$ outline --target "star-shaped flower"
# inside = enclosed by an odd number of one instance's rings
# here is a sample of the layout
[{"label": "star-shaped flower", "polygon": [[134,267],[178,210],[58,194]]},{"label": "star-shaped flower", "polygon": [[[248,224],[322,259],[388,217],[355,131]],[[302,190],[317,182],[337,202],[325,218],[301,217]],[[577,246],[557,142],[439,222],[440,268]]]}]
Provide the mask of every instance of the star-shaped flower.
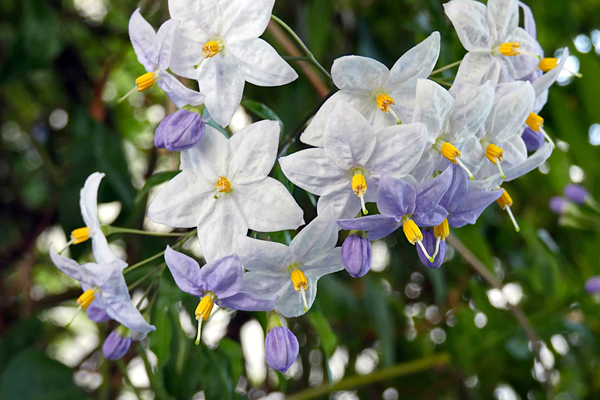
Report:
[{"label": "star-shaped flower", "polygon": [[206,96],[205,103],[212,118],[221,126],[227,126],[241,101],[245,81],[258,86],[278,86],[286,84],[296,79],[298,75],[277,53],[270,44],[259,38],[267,27],[275,0],[201,0],[169,0],[169,9],[171,18],[182,21],[176,30],[173,57],[170,67],[175,73],[198,81],[200,91]]},{"label": "star-shaped flower", "polygon": [[250,271],[245,274],[249,288],[255,294],[265,298],[278,298],[276,306],[285,317],[296,317],[305,313],[312,305],[316,296],[317,288],[317,281],[324,275],[339,271],[344,268],[341,257],[341,248],[335,247],[338,237],[338,228],[330,213],[326,212],[316,218],[296,235],[289,245],[243,237],[238,238],[236,250],[240,257],[245,268]]},{"label": "star-shaped flower", "polygon": [[331,114],[323,135],[323,147],[304,150],[279,159],[282,170],[291,182],[308,191],[319,196],[317,208],[319,214],[326,209],[331,208],[333,218],[353,218],[362,207],[365,214],[364,201],[375,201],[380,176],[385,174],[398,178],[406,176],[416,164],[422,153],[425,142],[425,127],[421,124],[407,124],[391,126],[380,130],[376,133],[365,118],[347,103],[339,101]]},{"label": "star-shaped flower", "polygon": [[130,39],[139,61],[148,72],[136,79],[136,87],[121,100],[134,91],[142,91],[148,89],[156,82],[165,92],[178,108],[188,104],[194,106],[202,104],[204,100],[204,95],[187,87],[167,71],[170,65],[175,29],[180,22],[175,20],[169,20],[162,25],[156,33],[152,27],[142,16],[138,7],[130,17],[129,28]]},{"label": "star-shaped flower", "polygon": [[[64,273],[80,282],[84,292],[77,300],[78,305],[85,310],[92,306],[97,310],[105,312],[108,316],[130,329],[145,334],[155,330],[155,326],[149,325],[131,301],[126,281],[123,276],[121,264],[116,260],[106,263],[88,263],[80,265],[75,260],[56,254],[50,243],[49,254],[54,264]],[[110,258],[110,254],[101,257],[105,259]]]},{"label": "star-shaped flower", "polygon": [[352,106],[363,115],[376,131],[386,126],[397,124],[398,119],[404,123],[411,120],[415,104],[415,91],[417,79],[428,77],[437,61],[440,47],[440,36],[438,32],[434,32],[426,39],[403,55],[390,70],[384,65],[377,61],[367,57],[355,56],[346,56],[336,59],[332,67],[332,76],[334,83],[339,90],[324,103],[300,137],[301,141],[312,146],[323,147],[323,135],[331,114],[338,102],[342,101]]},{"label": "star-shaped flower", "polygon": [[478,1],[470,0],[453,0],[444,4],[445,13],[451,21],[463,46],[468,52],[463,59],[458,71],[455,82],[470,83],[478,86],[489,80],[495,82],[510,82],[528,75],[538,66],[542,51],[537,41],[518,25],[519,16],[517,0],[489,0],[487,6]]},{"label": "star-shaped flower", "polygon": [[283,184],[268,176],[276,159],[280,127],[276,121],[260,121],[246,127],[232,136],[229,140],[213,128],[207,126],[204,136],[195,147],[181,152],[181,173],[166,184],[153,199],[148,209],[148,216],[155,222],[174,227],[197,227],[199,241],[206,260],[210,261],[232,254],[236,235],[246,235],[249,229],[266,232],[294,229],[303,224],[303,212]]}]

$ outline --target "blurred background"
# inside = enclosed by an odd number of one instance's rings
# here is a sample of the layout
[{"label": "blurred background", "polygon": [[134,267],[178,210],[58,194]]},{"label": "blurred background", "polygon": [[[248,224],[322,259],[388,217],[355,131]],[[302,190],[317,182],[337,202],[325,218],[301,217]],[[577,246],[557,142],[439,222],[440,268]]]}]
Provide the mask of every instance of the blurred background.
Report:
[{"label": "blurred background", "polygon": [[[399,236],[374,243],[373,271],[361,279],[352,279],[344,271],[321,279],[316,303],[307,315],[287,322],[300,341],[300,357],[285,375],[267,369],[264,356],[265,314],[218,310],[205,326],[202,346],[193,346],[195,298],[180,293],[168,273],[163,274],[149,318],[158,328],[141,347],[138,343],[118,362],[106,362],[98,349],[114,324],[94,324],[82,313],[69,328],[64,327],[76,311],[75,299],[82,293],[76,282],[60,273],[48,259],[49,242],[61,249],[73,229],[82,226],[78,193],[88,175],[96,170],[106,173],[99,195],[101,223],[158,231],[168,230],[143,218],[149,197],[179,164],[178,155],[154,149],[154,128],[175,108],[157,87],[135,94],[119,105],[116,100],[134,86],[136,77],[145,72],[136,59],[126,31],[129,18],[137,6],[156,29],[168,16],[166,0],[0,0],[0,399],[170,399],[282,399],[285,393],[295,399],[540,399],[575,400],[600,398],[600,298],[583,290],[585,279],[600,274],[599,215],[582,221],[555,216],[547,204],[568,183],[579,183],[600,199],[600,107],[600,0],[529,0],[537,22],[539,40],[548,57],[568,46],[571,52],[567,67],[584,75],[578,80],[563,72],[541,114],[558,147],[547,163],[523,178],[505,185],[515,202],[512,209],[522,228],[516,234],[505,212],[493,203],[476,225],[452,231],[500,282],[494,289],[450,245],[446,263],[437,271],[421,266],[414,248]],[[328,71],[334,59],[347,54],[370,56],[391,67],[400,55],[437,29],[443,37],[438,68],[463,58],[464,52],[439,0],[278,0],[273,11],[297,32]],[[260,88],[247,84],[243,104],[232,121],[231,131],[263,118],[280,119],[282,126],[282,146],[301,130],[302,122],[334,86],[307,62],[289,59],[301,78],[281,88]],[[111,246],[132,265],[162,250],[174,240],[111,234]],[[300,48],[276,25],[262,35],[285,56],[303,56]],[[514,305],[523,311],[540,340],[536,350],[514,315]],[[312,199],[295,187],[292,192],[310,221],[315,215]],[[90,242],[71,247],[70,256],[81,262],[91,260]],[[161,259],[126,276],[129,283],[142,279]],[[152,281],[151,275],[132,292],[135,301]],[[442,78],[451,83],[456,68],[445,72]],[[292,143],[287,153],[299,150],[302,144]],[[185,251],[198,254],[192,240]],[[258,236],[279,240],[284,234]],[[285,179],[276,167],[273,176]]]}]

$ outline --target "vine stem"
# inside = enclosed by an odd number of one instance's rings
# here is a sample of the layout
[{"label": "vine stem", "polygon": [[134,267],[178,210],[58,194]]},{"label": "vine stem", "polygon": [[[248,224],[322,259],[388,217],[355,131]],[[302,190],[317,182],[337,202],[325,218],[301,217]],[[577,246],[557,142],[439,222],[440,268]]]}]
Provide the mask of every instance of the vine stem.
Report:
[{"label": "vine stem", "polygon": [[[445,240],[456,250],[471,267],[477,273],[491,286],[502,291],[502,284],[488,269],[483,262],[478,259],[455,235],[451,234]],[[542,340],[538,335],[525,314],[521,308],[508,302],[507,302],[509,309],[525,333],[533,348],[536,358],[541,361]],[[542,383],[548,400],[552,400],[554,397],[552,383],[549,374],[549,370],[542,364],[545,372],[546,378]]]},{"label": "vine stem", "polygon": [[330,80],[332,80],[332,78],[328,71],[318,62],[312,53],[299,37],[294,31],[291,27],[290,27],[283,21],[279,18],[274,15],[271,15],[271,19],[272,19],[276,22],[290,34],[302,48],[312,63]]},{"label": "vine stem", "polygon": [[460,60],[455,62],[440,68],[431,72],[432,73],[428,76],[432,76],[451,68],[452,68],[461,64],[462,60]]},{"label": "vine stem", "polygon": [[165,237],[182,237],[187,233],[177,233],[157,232],[153,232],[135,229],[126,228],[109,226],[105,226],[107,236],[111,234],[126,233],[142,235],[148,236]]},{"label": "vine stem", "polygon": [[447,365],[450,361],[450,356],[446,353],[441,353],[436,355],[419,359],[418,360],[397,364],[393,366],[382,369],[367,375],[358,375],[344,379],[332,385],[323,385],[310,388],[302,391],[290,396],[286,397],[287,400],[306,400],[318,398],[326,395],[334,391],[338,391],[345,390],[370,384],[375,382],[415,373],[439,366]]}]

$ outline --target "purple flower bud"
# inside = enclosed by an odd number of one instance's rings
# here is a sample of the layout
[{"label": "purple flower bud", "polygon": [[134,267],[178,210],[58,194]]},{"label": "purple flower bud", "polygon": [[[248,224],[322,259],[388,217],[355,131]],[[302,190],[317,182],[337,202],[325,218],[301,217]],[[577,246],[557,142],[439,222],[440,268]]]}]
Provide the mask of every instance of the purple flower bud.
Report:
[{"label": "purple flower bud", "polygon": [[272,368],[282,373],[288,370],[297,358],[299,351],[299,346],[297,338],[294,335],[287,327],[276,327],[268,332],[265,342],[266,358],[267,364]]},{"label": "purple flower bud", "polygon": [[538,150],[544,143],[545,139],[541,132],[537,132],[526,126],[522,135],[522,139],[526,146],[527,151],[532,152]]},{"label": "purple flower bud", "polygon": [[[416,246],[419,258],[423,265],[427,267],[436,269],[440,267],[444,261],[445,257],[446,249],[446,241],[441,239],[438,252],[434,259],[433,263],[425,256],[420,246],[418,245]],[[434,234],[433,230],[426,230],[422,230],[423,238],[422,242],[428,253],[433,256],[435,252],[437,239]]]},{"label": "purple flower bud", "polygon": [[102,348],[103,353],[105,357],[110,360],[116,360],[124,356],[127,352],[131,344],[131,337],[123,338],[119,332],[116,330],[111,332],[105,341]]},{"label": "purple flower bud", "polygon": [[565,186],[563,190],[563,195],[570,200],[577,204],[584,204],[590,195],[588,191],[583,186],[576,184],[570,184]]},{"label": "purple flower bud", "polygon": [[550,199],[549,206],[552,211],[557,214],[560,215],[564,214],[567,210],[570,204],[569,201],[562,197],[556,196],[555,196]]},{"label": "purple flower bud", "polygon": [[600,292],[600,276],[595,276],[590,278],[586,281],[586,282],[584,286],[585,289],[588,293],[593,294]]},{"label": "purple flower bud", "polygon": [[155,146],[161,148],[165,148],[171,151],[180,151],[188,149],[195,146],[205,133],[205,125],[200,114],[182,108],[176,112],[167,116],[158,126],[155,133]]},{"label": "purple flower bud", "polygon": [[356,278],[364,276],[371,269],[372,259],[372,249],[371,242],[367,239],[356,234],[352,234],[346,238],[343,244],[341,253],[343,265],[350,275]]}]

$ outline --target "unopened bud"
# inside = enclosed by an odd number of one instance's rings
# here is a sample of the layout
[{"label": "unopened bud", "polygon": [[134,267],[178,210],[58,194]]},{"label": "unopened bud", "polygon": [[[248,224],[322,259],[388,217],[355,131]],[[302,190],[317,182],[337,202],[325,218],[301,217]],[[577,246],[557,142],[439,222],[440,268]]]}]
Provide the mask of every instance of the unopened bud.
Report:
[{"label": "unopened bud", "polygon": [[182,151],[194,147],[200,140],[203,136],[205,131],[205,125],[200,114],[182,108],[176,112],[167,116],[158,126],[155,133],[155,146],[159,148],[165,148],[171,151]]},{"label": "unopened bud", "polygon": [[272,368],[282,373],[288,370],[297,358],[299,351],[299,344],[297,339],[291,331],[285,327],[275,327],[269,331],[266,337],[265,344],[266,360],[268,365]]},{"label": "unopened bud", "polygon": [[352,234],[346,238],[342,246],[341,255],[343,264],[345,268],[351,276],[356,278],[364,276],[370,270],[372,262],[372,249],[371,242],[367,239],[356,234]]}]

